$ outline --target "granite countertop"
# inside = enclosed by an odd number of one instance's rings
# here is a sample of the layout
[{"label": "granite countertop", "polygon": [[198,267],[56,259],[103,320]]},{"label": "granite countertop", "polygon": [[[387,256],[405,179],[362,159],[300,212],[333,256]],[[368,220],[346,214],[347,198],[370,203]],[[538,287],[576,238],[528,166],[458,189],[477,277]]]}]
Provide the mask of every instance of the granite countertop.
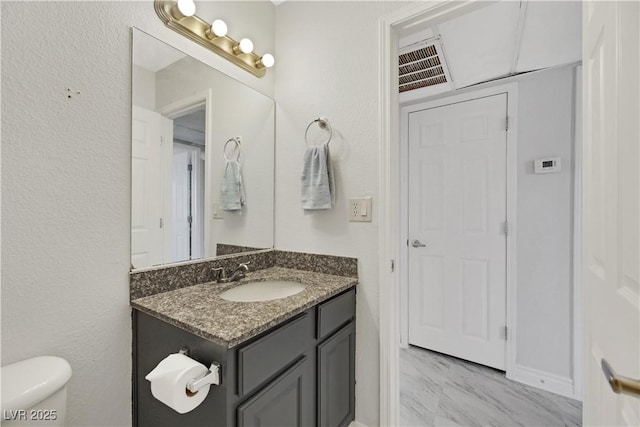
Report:
[{"label": "granite countertop", "polygon": [[[245,278],[235,282],[220,284],[213,282],[195,285],[132,300],[130,305],[141,311],[217,344],[231,348],[265,331],[323,301],[343,291],[353,287],[357,284],[357,278],[340,276],[278,267],[274,267],[247,273]],[[303,291],[293,296],[275,300],[256,302],[233,302],[222,299],[219,295],[226,290],[248,282],[257,282],[266,280],[287,280],[296,281],[308,285]]]}]

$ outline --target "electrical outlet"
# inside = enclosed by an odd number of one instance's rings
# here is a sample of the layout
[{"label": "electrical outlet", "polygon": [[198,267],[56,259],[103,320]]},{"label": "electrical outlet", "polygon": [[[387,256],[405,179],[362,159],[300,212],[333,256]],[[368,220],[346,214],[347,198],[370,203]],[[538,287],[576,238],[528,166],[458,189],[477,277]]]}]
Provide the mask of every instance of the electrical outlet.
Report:
[{"label": "electrical outlet", "polygon": [[358,217],[359,215],[359,208],[360,204],[358,200],[352,200],[351,205],[351,212],[350,214],[352,218],[354,217]]},{"label": "electrical outlet", "polygon": [[362,197],[360,198],[349,198],[349,222],[371,222],[371,215],[372,197]]}]

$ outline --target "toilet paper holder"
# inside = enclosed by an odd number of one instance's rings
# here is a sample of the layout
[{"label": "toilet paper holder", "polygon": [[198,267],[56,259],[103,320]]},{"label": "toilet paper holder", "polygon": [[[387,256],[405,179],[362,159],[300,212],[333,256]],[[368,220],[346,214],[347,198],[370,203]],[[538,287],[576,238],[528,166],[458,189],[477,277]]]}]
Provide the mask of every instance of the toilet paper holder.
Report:
[{"label": "toilet paper holder", "polygon": [[[187,388],[190,392],[195,393],[201,388],[208,385],[220,385],[221,381],[220,374],[221,365],[216,362],[212,362],[210,366],[207,374],[200,378],[190,380],[187,384]],[[179,353],[189,357],[189,348],[183,348],[179,352]]]}]

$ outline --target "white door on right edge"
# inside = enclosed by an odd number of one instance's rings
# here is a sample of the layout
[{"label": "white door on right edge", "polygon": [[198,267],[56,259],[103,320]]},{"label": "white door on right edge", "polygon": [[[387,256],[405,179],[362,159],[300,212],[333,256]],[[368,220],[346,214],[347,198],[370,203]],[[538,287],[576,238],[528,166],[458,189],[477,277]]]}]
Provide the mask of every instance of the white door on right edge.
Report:
[{"label": "white door on right edge", "polygon": [[601,367],[602,359],[606,359],[618,374],[638,380],[640,376],[640,95],[640,4],[636,1],[588,1],[583,5],[583,45],[584,89],[583,210],[584,214],[583,251],[583,282],[585,333],[583,358],[585,366],[586,384],[583,403],[584,425],[609,426],[640,426],[640,395],[613,394]]},{"label": "white door on right edge", "polygon": [[503,329],[506,324],[506,237],[503,230],[506,217],[506,140],[505,119],[507,115],[507,93],[495,95],[418,111],[409,115],[409,275],[409,343],[499,369],[505,370],[506,346]]}]

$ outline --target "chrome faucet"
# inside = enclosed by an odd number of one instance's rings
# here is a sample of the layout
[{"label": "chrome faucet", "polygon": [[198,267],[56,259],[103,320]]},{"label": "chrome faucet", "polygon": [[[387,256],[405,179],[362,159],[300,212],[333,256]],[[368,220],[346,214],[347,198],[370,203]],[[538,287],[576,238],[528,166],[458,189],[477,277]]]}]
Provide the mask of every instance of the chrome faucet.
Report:
[{"label": "chrome faucet", "polygon": [[237,268],[233,271],[227,281],[230,282],[236,281],[240,279],[245,277],[245,273],[249,271],[249,269],[248,264],[251,262],[246,262],[248,263],[240,263]]},{"label": "chrome faucet", "polygon": [[240,279],[245,277],[245,273],[249,271],[248,265],[250,262],[240,263],[236,269],[227,277],[226,270],[222,267],[213,269],[213,271],[219,271],[218,276],[216,282],[219,283],[226,283],[236,281]]}]

